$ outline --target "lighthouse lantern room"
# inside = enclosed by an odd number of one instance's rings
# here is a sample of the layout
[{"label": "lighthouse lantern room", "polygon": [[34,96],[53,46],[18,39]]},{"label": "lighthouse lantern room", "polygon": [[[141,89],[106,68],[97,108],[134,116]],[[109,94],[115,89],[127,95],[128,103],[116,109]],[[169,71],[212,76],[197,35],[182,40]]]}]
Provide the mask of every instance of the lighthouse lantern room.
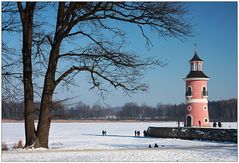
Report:
[{"label": "lighthouse lantern room", "polygon": [[198,57],[197,53],[197,49],[195,49],[195,53],[192,59],[189,61],[190,65],[190,71],[189,73],[184,80],[186,81],[186,109],[185,126],[192,127],[190,126],[201,127],[201,126],[205,127],[209,126],[208,104],[208,94],[207,81],[210,79],[203,72],[203,60]]}]

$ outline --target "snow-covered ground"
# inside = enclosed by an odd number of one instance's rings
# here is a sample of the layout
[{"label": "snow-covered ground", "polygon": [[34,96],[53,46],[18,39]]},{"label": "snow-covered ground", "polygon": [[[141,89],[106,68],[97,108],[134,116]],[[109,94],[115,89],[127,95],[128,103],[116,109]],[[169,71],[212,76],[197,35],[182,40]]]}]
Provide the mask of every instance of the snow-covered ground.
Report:
[{"label": "snow-covered ground", "polygon": [[[155,123],[145,122],[119,123],[114,122],[110,123],[53,123],[51,126],[49,144],[49,150],[43,149],[27,150],[19,149],[15,150],[10,148],[21,139],[24,141],[24,123],[2,123],[2,142],[7,143],[11,150],[2,152],[2,161],[237,161],[237,144],[231,143],[225,143],[205,141],[173,139],[154,138],[134,137],[134,130],[140,130],[142,136],[142,131],[147,129],[150,126],[177,126],[177,122],[159,122]],[[237,128],[237,123],[223,123],[223,128]],[[153,146],[156,142],[159,146],[159,148],[155,148],[149,149],[148,147],[149,143]],[[107,136],[102,136],[101,131],[106,129],[107,133]]]}]

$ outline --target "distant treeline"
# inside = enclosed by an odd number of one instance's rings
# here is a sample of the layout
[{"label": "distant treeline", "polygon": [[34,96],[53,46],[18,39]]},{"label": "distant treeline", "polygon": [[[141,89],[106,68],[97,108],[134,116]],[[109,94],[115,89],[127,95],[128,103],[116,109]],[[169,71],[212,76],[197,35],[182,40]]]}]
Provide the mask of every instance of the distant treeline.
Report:
[{"label": "distant treeline", "polygon": [[[58,102],[53,105],[52,115],[53,119],[74,120],[151,120],[174,121],[184,121],[185,115],[185,104],[171,105],[173,104],[158,104],[154,107],[149,106],[145,104],[143,105],[139,105],[135,103],[127,103],[121,107],[112,107],[108,106],[96,105],[91,106],[80,102],[74,107],[67,107],[62,103]],[[209,102],[209,113],[210,121],[225,121],[232,122],[237,121],[237,99],[230,99],[228,100],[215,101]],[[7,103],[2,101],[2,119],[15,119],[20,120],[24,119],[24,103]],[[39,103],[35,103],[36,111],[36,116],[39,112]]]}]

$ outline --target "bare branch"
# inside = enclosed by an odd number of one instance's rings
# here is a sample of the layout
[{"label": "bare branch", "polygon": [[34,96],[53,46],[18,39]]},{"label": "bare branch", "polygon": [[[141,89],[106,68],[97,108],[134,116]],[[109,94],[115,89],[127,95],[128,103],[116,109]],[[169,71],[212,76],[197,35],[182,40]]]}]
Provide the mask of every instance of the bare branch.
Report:
[{"label": "bare branch", "polygon": [[145,34],[143,29],[139,24],[138,27],[139,27],[141,32],[143,36],[146,40],[146,42],[149,48],[149,45],[153,46],[152,42],[150,40]]}]

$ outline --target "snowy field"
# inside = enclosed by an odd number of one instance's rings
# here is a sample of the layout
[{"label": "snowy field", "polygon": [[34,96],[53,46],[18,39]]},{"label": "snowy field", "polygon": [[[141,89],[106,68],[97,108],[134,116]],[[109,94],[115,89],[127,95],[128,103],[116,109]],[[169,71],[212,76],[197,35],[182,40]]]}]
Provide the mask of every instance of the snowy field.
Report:
[{"label": "snowy field", "polygon": [[[120,123],[121,122],[104,123],[98,122],[100,123],[53,123],[51,126],[49,144],[49,149],[33,149],[35,150],[12,149],[11,147],[21,139],[24,141],[24,123],[2,123],[2,141],[8,144],[10,150],[6,151],[3,151],[1,157],[2,161],[84,161],[237,161],[237,144],[225,142],[224,143],[216,142],[192,140],[153,138],[144,138],[142,135],[142,131],[147,129],[150,126],[166,126],[177,127],[177,122],[157,122],[152,123],[148,122],[142,122]],[[222,123],[224,128],[237,128],[237,123]],[[141,137],[135,137],[134,133],[135,130],[141,130]],[[149,149],[147,145],[151,144],[153,146],[156,142],[160,147]],[[102,136],[101,131],[106,129],[107,133],[107,136]]]}]

